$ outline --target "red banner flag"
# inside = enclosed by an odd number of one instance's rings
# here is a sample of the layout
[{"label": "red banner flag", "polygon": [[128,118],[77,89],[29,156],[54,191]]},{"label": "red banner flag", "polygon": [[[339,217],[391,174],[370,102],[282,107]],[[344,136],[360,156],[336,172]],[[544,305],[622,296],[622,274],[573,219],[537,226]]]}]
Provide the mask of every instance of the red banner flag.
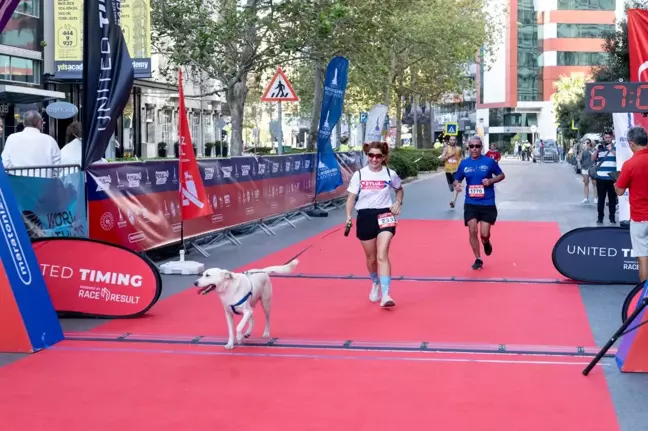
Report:
[{"label": "red banner flag", "polygon": [[194,152],[186,113],[182,77],[182,71],[179,70],[179,163],[181,212],[182,220],[187,220],[212,214],[212,209],[211,205],[206,205],[207,197],[198,166],[195,153]]},{"label": "red banner flag", "polygon": [[[630,66],[630,81],[637,82],[648,82],[648,11],[641,9],[627,9],[628,23],[628,42]],[[642,113],[634,113],[634,124],[648,129],[648,118],[644,117]]]}]

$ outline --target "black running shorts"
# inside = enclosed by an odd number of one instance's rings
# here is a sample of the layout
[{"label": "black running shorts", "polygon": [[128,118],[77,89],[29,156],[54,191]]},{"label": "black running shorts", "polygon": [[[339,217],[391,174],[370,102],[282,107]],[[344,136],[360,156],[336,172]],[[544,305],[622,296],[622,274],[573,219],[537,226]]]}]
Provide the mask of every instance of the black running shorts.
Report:
[{"label": "black running shorts", "polygon": [[479,222],[484,222],[494,226],[498,215],[497,209],[495,205],[484,205],[464,204],[464,216],[465,226],[467,226],[469,221],[475,219]]},{"label": "black running shorts", "polygon": [[395,223],[390,223],[390,220],[383,218],[382,220],[384,227],[379,225],[379,215],[390,213],[390,208],[383,208],[381,209],[363,209],[358,211],[356,222],[356,235],[359,240],[364,241],[376,239],[379,233],[385,231],[390,232],[395,235],[396,229]]},{"label": "black running shorts", "polygon": [[455,173],[447,172],[445,173],[447,181],[447,182],[449,185],[453,185],[454,181],[454,179]]}]

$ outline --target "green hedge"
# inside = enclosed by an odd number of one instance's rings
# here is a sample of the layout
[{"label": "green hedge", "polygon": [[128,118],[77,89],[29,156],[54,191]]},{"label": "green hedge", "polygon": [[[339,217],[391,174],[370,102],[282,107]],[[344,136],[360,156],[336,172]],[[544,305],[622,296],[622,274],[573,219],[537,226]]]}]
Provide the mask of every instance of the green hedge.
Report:
[{"label": "green hedge", "polygon": [[423,172],[436,171],[442,164],[439,158],[441,154],[441,150],[437,149],[417,150],[406,147],[392,150],[390,154],[389,166],[397,172],[402,179],[417,176],[419,172]]}]

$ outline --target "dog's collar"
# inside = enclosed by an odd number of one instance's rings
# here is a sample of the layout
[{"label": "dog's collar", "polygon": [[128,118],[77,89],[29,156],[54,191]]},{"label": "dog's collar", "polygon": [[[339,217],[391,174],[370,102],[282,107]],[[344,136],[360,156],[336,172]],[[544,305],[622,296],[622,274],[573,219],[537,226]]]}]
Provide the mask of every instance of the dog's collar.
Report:
[{"label": "dog's collar", "polygon": [[252,293],[252,291],[250,291],[238,302],[235,304],[230,306],[233,313],[238,315],[242,314],[236,310],[236,307],[238,307],[242,305],[251,297]]}]

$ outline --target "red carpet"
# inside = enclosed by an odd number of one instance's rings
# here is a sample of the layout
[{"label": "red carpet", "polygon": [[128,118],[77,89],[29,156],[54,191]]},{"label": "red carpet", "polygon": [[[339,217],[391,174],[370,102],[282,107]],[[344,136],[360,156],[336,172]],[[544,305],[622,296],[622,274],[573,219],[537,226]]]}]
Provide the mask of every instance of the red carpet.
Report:
[{"label": "red carpet", "polygon": [[[462,221],[422,220],[400,220],[392,246],[390,256],[393,275],[482,278],[565,278],[555,270],[551,258],[553,247],[561,235],[557,223],[499,221],[492,229],[493,254],[489,257],[483,256],[485,264],[482,270],[476,271],[470,269],[474,259],[468,240],[468,233]],[[300,256],[300,265],[297,272],[308,274],[349,274],[366,275],[364,255],[360,244],[352,232],[349,237],[343,237],[343,230],[338,227],[268,256],[245,267],[245,269],[257,268],[285,263],[308,246],[313,246]]]},{"label": "red carpet", "polygon": [[581,365],[570,364],[496,363],[477,362],[477,355],[463,356],[437,355],[435,360],[403,360],[387,354],[340,353],[316,356],[307,351],[285,351],[294,354],[304,353],[303,357],[252,356],[225,354],[221,349],[128,345],[130,351],[89,351],[85,349],[113,347],[108,344],[64,342],[60,347],[81,350],[54,350],[43,352],[0,369],[0,387],[12,389],[0,391],[0,416],[5,430],[47,431],[136,429],[141,431],[214,430],[313,431],[324,430],[355,431],[384,431],[426,429],[452,430],[597,431],[615,431],[619,429],[603,373],[597,368],[588,379],[580,374]]},{"label": "red carpet", "polygon": [[[302,279],[273,279],[273,295],[272,336],[277,338],[311,340],[404,341],[452,342],[565,345],[593,346],[594,342],[577,286],[565,285],[522,285],[510,283],[469,283],[393,282],[392,291],[398,307],[387,311],[368,301],[369,281],[349,280]],[[157,304],[144,318],[111,321],[92,332],[117,333],[227,336],[227,332],[223,309],[216,294],[198,295],[191,289]],[[255,312],[257,318],[253,337],[259,337],[263,330],[263,312],[259,305]]]}]

